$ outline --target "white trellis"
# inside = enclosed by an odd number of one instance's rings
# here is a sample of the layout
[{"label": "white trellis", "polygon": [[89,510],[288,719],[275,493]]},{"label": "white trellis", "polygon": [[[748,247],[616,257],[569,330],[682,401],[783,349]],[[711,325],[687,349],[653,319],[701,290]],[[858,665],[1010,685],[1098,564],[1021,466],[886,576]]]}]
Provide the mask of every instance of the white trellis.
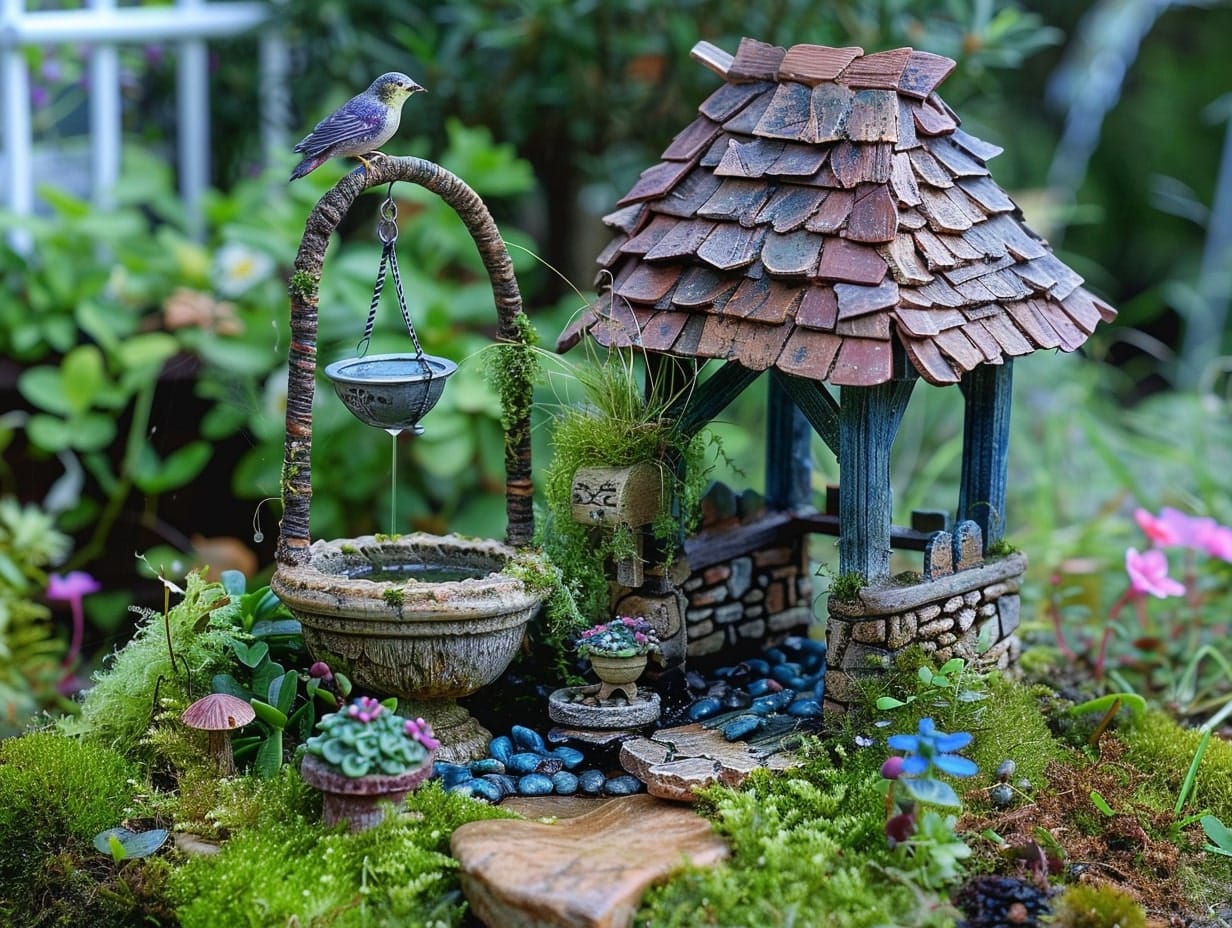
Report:
[{"label": "white trellis", "polygon": [[[5,205],[17,215],[29,215],[34,207],[34,165],[29,72],[23,52],[24,47],[81,43],[89,45],[89,114],[91,189],[93,201],[105,206],[121,168],[121,97],[118,46],[131,43],[170,42],[177,46],[177,140],[180,191],[190,217],[198,217],[197,202],[209,183],[209,145],[208,40],[244,34],[271,20],[272,10],[265,2],[176,0],[174,7],[117,6],[116,0],[90,0],[88,8],[76,10],[28,11],[24,0],[0,0],[0,112],[3,135],[0,194]],[[288,54],[277,30],[265,29],[259,36],[262,144],[266,160],[281,144],[286,123]],[[20,248],[22,237],[19,232],[15,242]]]}]

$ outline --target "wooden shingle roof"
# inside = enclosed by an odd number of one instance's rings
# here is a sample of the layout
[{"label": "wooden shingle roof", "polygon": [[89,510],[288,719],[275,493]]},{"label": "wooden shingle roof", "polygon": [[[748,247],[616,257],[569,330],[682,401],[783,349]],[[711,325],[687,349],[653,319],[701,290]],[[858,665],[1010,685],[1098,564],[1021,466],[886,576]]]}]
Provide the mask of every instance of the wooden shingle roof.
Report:
[{"label": "wooden shingle roof", "polygon": [[1081,287],[1082,279],[1053,255],[1047,243],[1027,227],[1016,204],[992,179],[985,163],[1002,150],[965,132],[935,89],[955,66],[949,58],[905,48],[865,55],[861,49],[798,45],[786,50],[745,38],[734,57],[702,42],[693,54],[726,80],[604,221],[617,235],[600,256],[600,296],[561,336],[557,348],[567,350],[588,333],[604,346],[634,347],[683,357],[728,359],[758,371],[770,368],[837,385],[874,385],[892,379],[894,338],[923,378],[937,384],[953,383],[976,366],[1050,347],[1072,351],[1116,311]]}]

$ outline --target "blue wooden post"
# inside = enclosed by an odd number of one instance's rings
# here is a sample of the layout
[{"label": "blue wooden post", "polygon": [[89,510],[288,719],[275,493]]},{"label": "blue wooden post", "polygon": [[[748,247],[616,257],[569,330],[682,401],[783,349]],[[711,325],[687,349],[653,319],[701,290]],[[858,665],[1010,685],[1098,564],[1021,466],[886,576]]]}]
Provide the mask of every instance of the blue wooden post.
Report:
[{"label": "blue wooden post", "polygon": [[808,506],[811,501],[811,439],[813,433],[808,420],[784,389],[779,378],[772,376],[769,380],[767,403],[766,485],[765,490],[767,506],[773,510],[794,510]]},{"label": "blue wooden post", "polygon": [[870,584],[888,580],[891,548],[892,498],[890,479],[890,450],[915,380],[898,380],[870,387],[842,387],[840,395],[839,451],[840,484],[839,497],[839,548],[841,573],[860,572]]},{"label": "blue wooden post", "polygon": [[1012,368],[1010,359],[999,365],[980,365],[964,376],[961,386],[966,399],[961,480],[957,521],[972,520],[979,525],[983,533],[985,550],[1003,537],[1006,499],[1009,433],[1012,389]]}]

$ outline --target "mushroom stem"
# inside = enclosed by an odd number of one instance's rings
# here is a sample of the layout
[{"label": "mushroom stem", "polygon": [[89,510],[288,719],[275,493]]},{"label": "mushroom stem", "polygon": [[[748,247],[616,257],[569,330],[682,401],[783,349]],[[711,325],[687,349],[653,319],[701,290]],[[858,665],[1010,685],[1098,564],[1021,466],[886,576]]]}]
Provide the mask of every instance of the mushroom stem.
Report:
[{"label": "mushroom stem", "polygon": [[220,777],[229,777],[235,774],[234,758],[230,738],[230,732],[226,730],[208,731],[208,753],[215,759]]}]

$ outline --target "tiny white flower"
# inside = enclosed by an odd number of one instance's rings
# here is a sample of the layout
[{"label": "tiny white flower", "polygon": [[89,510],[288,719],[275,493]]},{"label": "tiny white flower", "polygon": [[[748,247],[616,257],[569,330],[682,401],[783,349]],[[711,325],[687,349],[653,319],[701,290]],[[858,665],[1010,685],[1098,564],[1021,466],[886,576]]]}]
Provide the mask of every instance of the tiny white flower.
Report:
[{"label": "tiny white flower", "polygon": [[227,297],[237,297],[270,276],[275,266],[271,256],[239,243],[232,242],[221,246],[215,256],[214,280],[216,292]]}]

